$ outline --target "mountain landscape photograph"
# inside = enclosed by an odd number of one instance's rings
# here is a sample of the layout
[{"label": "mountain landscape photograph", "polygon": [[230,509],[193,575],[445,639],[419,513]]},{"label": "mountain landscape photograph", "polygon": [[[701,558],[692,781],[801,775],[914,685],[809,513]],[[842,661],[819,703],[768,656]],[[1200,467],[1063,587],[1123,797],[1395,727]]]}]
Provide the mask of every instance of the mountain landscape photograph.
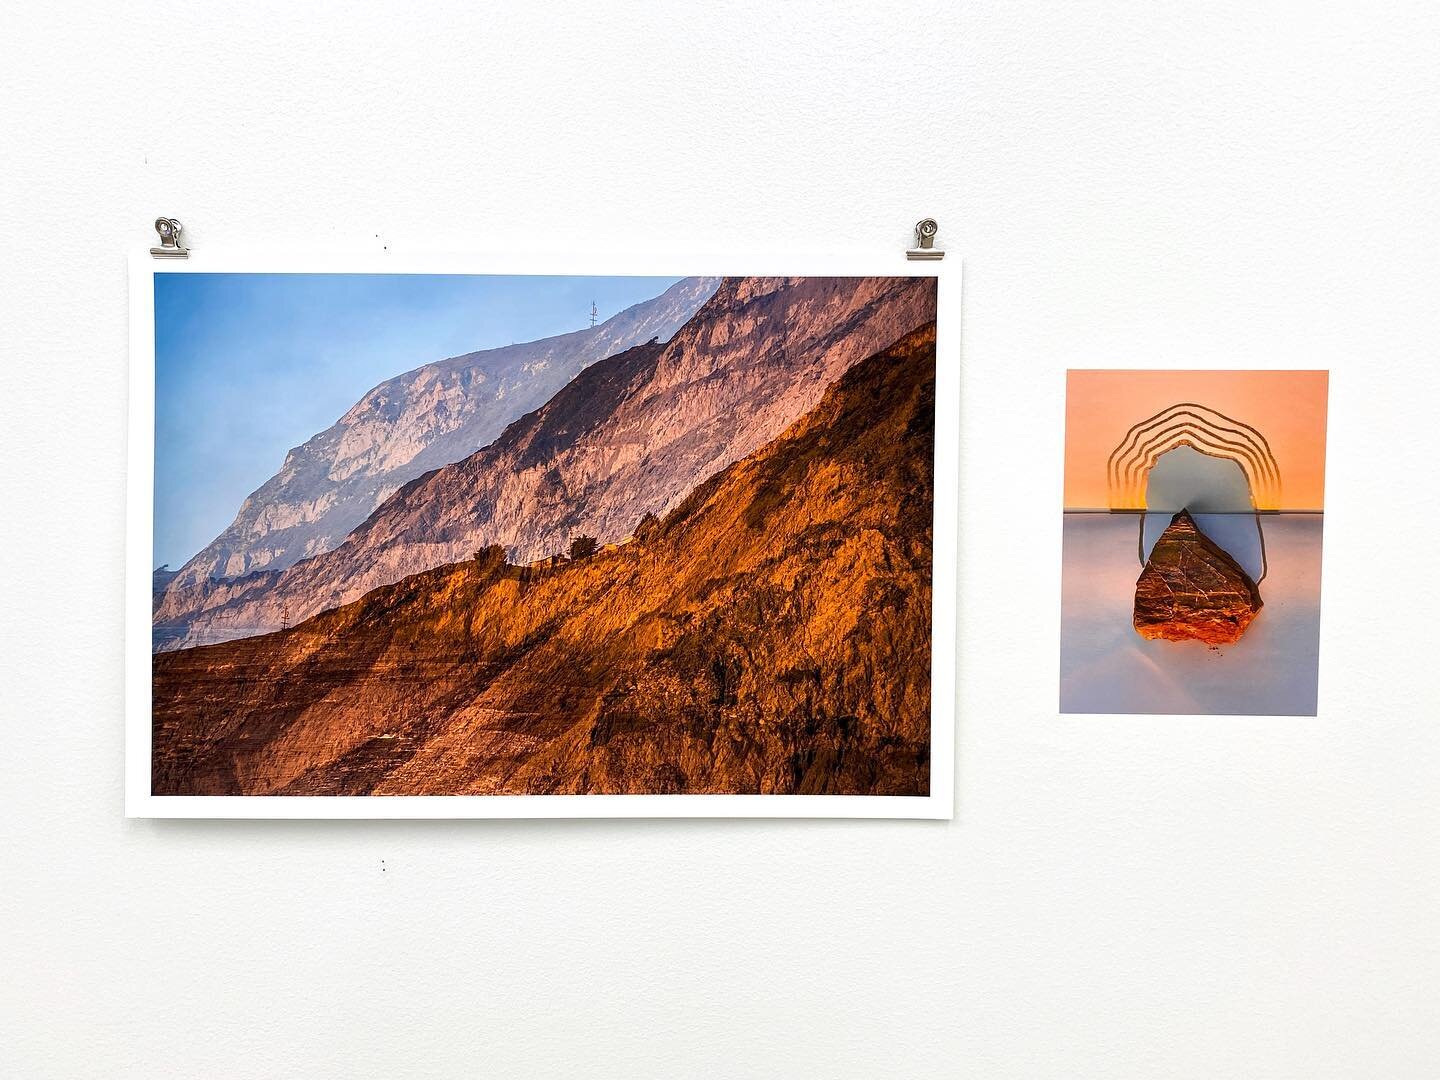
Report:
[{"label": "mountain landscape photograph", "polygon": [[931,790],[932,581],[934,564],[937,279],[933,276],[703,277],[176,273],[155,275],[155,481],[151,594],[151,794],[156,796],[647,795],[927,796]]}]

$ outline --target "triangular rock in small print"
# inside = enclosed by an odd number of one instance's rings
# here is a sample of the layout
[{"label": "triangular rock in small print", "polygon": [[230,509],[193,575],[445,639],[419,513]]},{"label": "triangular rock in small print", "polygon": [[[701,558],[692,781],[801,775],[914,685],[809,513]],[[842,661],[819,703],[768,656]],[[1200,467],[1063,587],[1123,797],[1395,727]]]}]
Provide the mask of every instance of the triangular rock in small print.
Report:
[{"label": "triangular rock in small print", "polygon": [[1144,638],[1176,641],[1197,640],[1213,645],[1230,644],[1240,639],[1263,605],[1257,585],[1240,565],[1199,529],[1187,510],[1177,513],[1157,542],[1136,585],[1133,625]]}]

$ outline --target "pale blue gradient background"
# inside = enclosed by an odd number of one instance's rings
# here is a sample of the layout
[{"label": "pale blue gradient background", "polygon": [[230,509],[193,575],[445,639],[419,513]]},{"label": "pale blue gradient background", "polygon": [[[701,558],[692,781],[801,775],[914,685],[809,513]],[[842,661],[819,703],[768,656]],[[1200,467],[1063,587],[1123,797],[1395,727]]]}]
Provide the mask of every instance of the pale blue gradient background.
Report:
[{"label": "pale blue gradient background", "polygon": [[154,562],[177,568],[228,525],[244,498],[278,470],[289,450],[336,422],[367,390],[387,378],[447,357],[587,328],[592,300],[598,305],[600,322],[634,304],[658,295],[679,278],[439,275],[311,274],[157,274],[155,278],[156,445]]},{"label": "pale blue gradient background", "polygon": [[[1064,514],[1060,683],[1061,713],[1315,716],[1317,711],[1323,513],[1284,513],[1262,516],[1269,572],[1259,587],[1264,606],[1238,642],[1213,648],[1199,641],[1176,642],[1144,639],[1132,627],[1135,584],[1142,571],[1137,550],[1138,514],[1070,513]],[[1254,514],[1237,515],[1236,529],[1254,529]],[[1204,522],[1213,527],[1219,515],[1207,515]]]}]

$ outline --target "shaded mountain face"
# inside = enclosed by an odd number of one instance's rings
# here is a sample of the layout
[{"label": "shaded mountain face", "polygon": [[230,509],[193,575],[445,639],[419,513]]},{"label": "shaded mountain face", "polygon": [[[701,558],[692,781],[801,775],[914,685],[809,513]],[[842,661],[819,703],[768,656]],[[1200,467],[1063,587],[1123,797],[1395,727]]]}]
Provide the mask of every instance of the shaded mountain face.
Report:
[{"label": "shaded mountain face", "polygon": [[640,345],[590,366],[540,409],[514,422],[495,443],[463,460],[422,476],[395,493],[336,550],[277,572],[168,590],[156,614],[156,648],[183,647],[273,630],[358,598],[376,587],[468,556],[481,545],[501,544],[513,562],[528,562],[566,549],[572,537],[589,534],[603,543],[626,538],[646,513],[664,514],[702,481],[772,439],[817,403],[827,388],[851,366],[935,318],[934,278],[729,278],[669,343]]},{"label": "shaded mountain face", "polygon": [[289,452],[280,471],[245,500],[231,525],[178,571],[176,586],[189,587],[212,578],[235,578],[263,568],[283,569],[306,557],[332,550],[390,494],[422,473],[465,457],[492,441],[509,422],[544,403],[588,365],[618,351],[655,338],[667,341],[714,292],[719,278],[685,278],[654,299],[635,305],[597,326],[546,339],[467,354],[417,368],[375,386],[333,426]]},{"label": "shaded mountain face", "polygon": [[1136,586],[1133,625],[1141,637],[1174,641],[1197,640],[1212,645],[1231,644],[1240,638],[1263,606],[1257,585],[1234,559],[1200,530],[1191,515],[1183,510],[1176,514],[1154,547]]},{"label": "shaded mountain face", "polygon": [[177,572],[169,569],[168,565],[163,565],[152,571],[152,615],[158,608],[161,602],[164,591],[169,584],[175,577]]},{"label": "shaded mountain face", "polygon": [[155,656],[153,790],[157,794],[788,793],[924,795],[929,785],[935,335],[928,326],[851,369],[783,436],[712,477],[630,545],[543,572],[506,564],[496,551],[407,578],[284,632]]}]

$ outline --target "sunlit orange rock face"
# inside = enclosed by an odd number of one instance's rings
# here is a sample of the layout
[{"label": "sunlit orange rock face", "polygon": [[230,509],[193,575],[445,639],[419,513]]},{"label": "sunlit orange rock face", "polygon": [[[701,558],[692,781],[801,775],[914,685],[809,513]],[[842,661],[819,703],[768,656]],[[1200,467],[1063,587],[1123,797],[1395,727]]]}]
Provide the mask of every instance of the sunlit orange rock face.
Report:
[{"label": "sunlit orange rock face", "polygon": [[282,632],[155,656],[152,789],[158,794],[283,794],[746,793],[921,795],[929,790],[930,660],[935,355],[933,322],[851,368],[778,437],[708,478],[664,518],[642,522],[632,544],[538,572],[508,564],[497,550],[408,577]]},{"label": "sunlit orange rock face", "polygon": [[1133,624],[1144,638],[1175,641],[1196,640],[1216,646],[1238,642],[1263,605],[1257,585],[1240,565],[1199,529],[1189,512],[1178,512],[1157,542],[1136,585]]}]

